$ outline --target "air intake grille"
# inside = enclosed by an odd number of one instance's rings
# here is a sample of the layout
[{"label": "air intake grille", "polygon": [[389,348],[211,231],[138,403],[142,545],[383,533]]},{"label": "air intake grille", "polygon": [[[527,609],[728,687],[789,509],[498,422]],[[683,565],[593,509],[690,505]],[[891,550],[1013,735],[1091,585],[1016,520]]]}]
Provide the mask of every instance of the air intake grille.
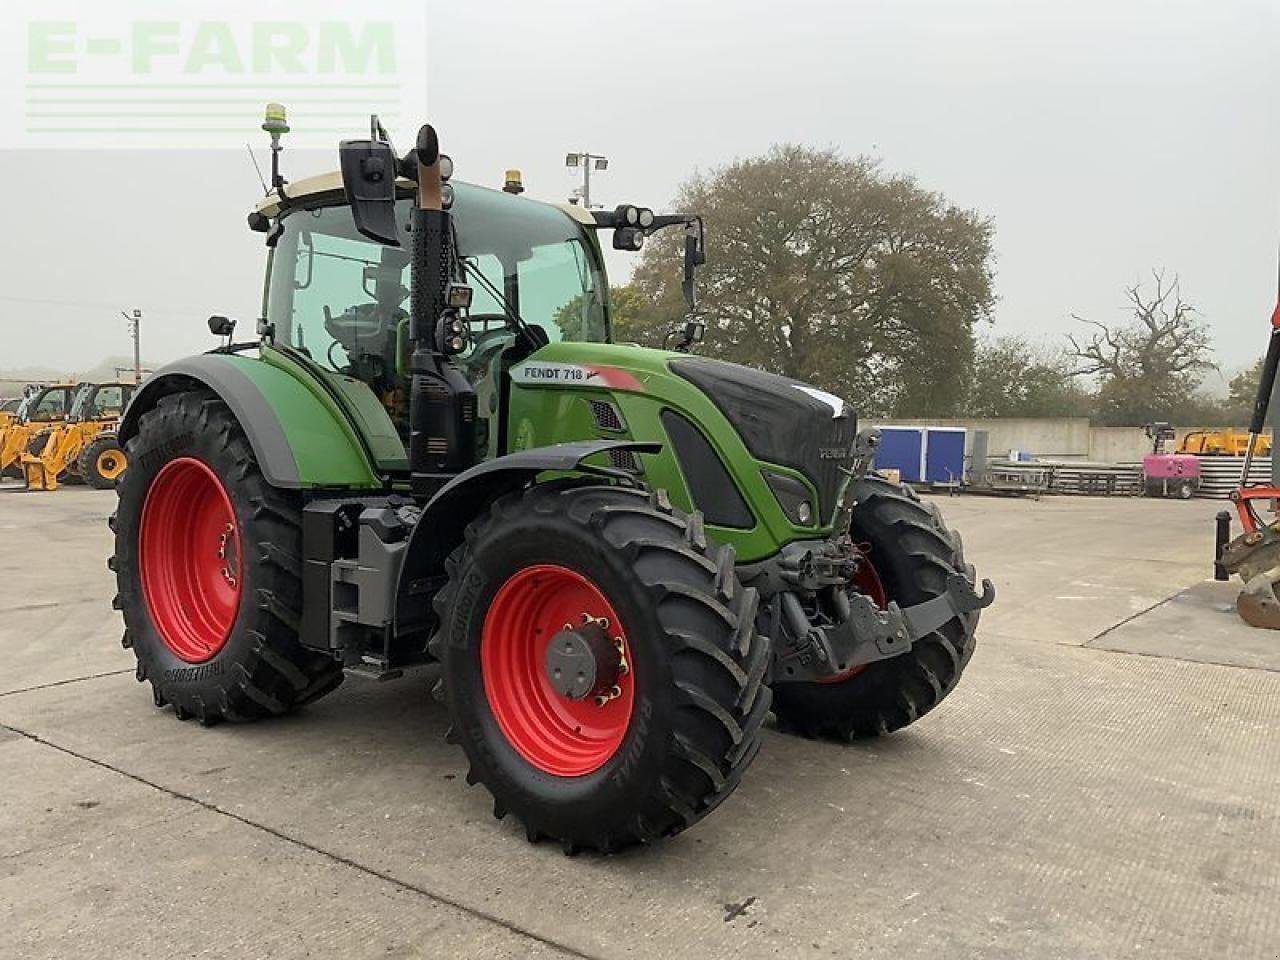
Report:
[{"label": "air intake grille", "polygon": [[595,399],[588,400],[596,426],[600,429],[611,432],[623,432],[627,429],[620,412],[614,403]]},{"label": "air intake grille", "polygon": [[609,460],[614,468],[638,475],[644,472],[640,458],[630,450],[610,449],[608,453]]}]

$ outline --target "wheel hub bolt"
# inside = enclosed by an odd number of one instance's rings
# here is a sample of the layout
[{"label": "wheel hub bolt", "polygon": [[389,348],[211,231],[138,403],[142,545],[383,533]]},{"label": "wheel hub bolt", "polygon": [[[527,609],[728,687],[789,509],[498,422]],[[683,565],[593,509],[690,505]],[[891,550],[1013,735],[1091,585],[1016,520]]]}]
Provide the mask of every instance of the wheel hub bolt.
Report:
[{"label": "wheel hub bolt", "polygon": [[596,618],[584,613],[582,623],[576,627],[568,623],[552,637],[546,649],[545,668],[548,681],[557,694],[575,702],[592,698],[600,707],[621,695],[618,679],[629,671],[621,636],[610,638],[608,618]]},{"label": "wheel hub bolt", "polygon": [[228,544],[234,549],[234,525],[228,522],[219,536],[219,544],[217,552],[218,559],[225,562],[220,571],[221,576],[228,585],[233,588],[237,586],[237,579],[231,568],[231,563],[227,562]]}]

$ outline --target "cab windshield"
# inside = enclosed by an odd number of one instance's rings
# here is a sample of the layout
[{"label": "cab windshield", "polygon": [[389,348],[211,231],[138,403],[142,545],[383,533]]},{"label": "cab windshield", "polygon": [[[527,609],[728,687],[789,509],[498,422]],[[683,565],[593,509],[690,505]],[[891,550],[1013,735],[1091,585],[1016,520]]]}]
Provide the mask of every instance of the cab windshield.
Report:
[{"label": "cab windshield", "polygon": [[56,387],[47,389],[32,395],[25,400],[20,416],[27,420],[44,421],[62,419],[67,411],[67,402],[70,389],[65,387]]},{"label": "cab windshield", "polygon": [[[364,358],[379,358],[387,382],[393,379],[402,360],[409,307],[409,199],[397,202],[397,219],[404,233],[400,248],[370,242],[355,231],[349,208],[340,204],[296,211],[283,219],[284,232],[272,256],[267,289],[267,319],[275,324],[276,341],[303,351],[325,367],[369,381],[356,370]],[[527,324],[539,326],[552,342],[563,340],[598,342],[607,341],[606,284],[593,243],[580,225],[556,208],[455,181],[452,211],[463,275],[454,278],[474,288],[470,319],[475,339],[471,354],[486,353],[510,337],[506,311],[516,311]]]},{"label": "cab windshield", "polygon": [[100,385],[86,384],[79,388],[73,399],[69,418],[75,421],[102,419],[121,416],[127,397],[126,388],[120,384],[104,384]]}]

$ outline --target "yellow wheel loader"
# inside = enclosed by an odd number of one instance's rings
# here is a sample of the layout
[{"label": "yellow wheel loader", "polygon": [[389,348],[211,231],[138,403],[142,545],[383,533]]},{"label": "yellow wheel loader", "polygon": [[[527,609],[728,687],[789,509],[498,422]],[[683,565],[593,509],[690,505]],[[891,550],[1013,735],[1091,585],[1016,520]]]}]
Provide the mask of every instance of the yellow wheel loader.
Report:
[{"label": "yellow wheel loader", "polygon": [[66,421],[74,396],[80,385],[75,383],[57,383],[29,388],[15,413],[13,422],[0,431],[0,476],[22,476],[21,460],[31,447],[56,426]]},{"label": "yellow wheel loader", "polygon": [[79,385],[66,421],[54,427],[42,436],[33,438],[20,459],[28,490],[54,490],[61,480],[77,478],[98,489],[112,489],[126,468],[126,457],[116,435],[119,420],[134,388],[133,383],[114,382]]}]

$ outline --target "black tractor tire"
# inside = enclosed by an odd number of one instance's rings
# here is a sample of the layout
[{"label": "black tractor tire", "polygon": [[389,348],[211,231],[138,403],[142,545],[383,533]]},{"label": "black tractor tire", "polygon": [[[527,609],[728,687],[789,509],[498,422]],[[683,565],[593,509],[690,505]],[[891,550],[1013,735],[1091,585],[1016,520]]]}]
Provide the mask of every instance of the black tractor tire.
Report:
[{"label": "black tractor tire", "polygon": [[[150,681],[157,708],[171,704],[179,720],[194,718],[207,726],[221,720],[248,721],[282,714],[331,692],[344,678],[340,667],[331,657],[303,648],[298,639],[302,590],[300,577],[301,505],[296,494],[271,487],[263,477],[242,427],[221,400],[207,392],[192,391],[167,395],[139,418],[138,431],[125,445],[129,464],[118,485],[119,506],[108,522],[115,535],[115,553],[107,564],[116,574],[118,592],[112,604],[123,613],[125,628],[121,644],[135,653],[137,681]],[[189,458],[208,466],[227,495],[238,529],[241,575],[239,598],[230,632],[216,654],[198,662],[178,656],[161,635],[150,609],[141,580],[139,536],[144,505],[157,474],[176,458]]]},{"label": "black tractor tire", "polygon": [[[843,681],[828,683],[776,683],[774,709],[781,730],[811,737],[824,736],[843,740],[885,734],[911,724],[937,706],[956,685],[976,646],[977,611],[949,622],[899,656],[871,663]],[[965,563],[960,536],[947,528],[935,506],[922,501],[911,488],[871,475],[860,481],[852,523],[852,538],[863,547],[883,586],[887,599],[904,607],[926,601],[945,592],[949,574],[962,571],[973,584],[974,569]]]},{"label": "black tractor tire", "polygon": [[[483,783],[493,796],[496,818],[510,812],[522,821],[529,841],[557,840],[568,855],[587,849],[608,853],[683,831],[711,811],[731,793],[758,751],[760,731],[772,699],[764,678],[770,657],[768,642],[754,630],[758,593],[738,583],[732,548],[707,541],[700,513],[686,515],[672,507],[664,494],[610,486],[550,483],[503,497],[467,528],[465,540],[447,560],[448,582],[434,600],[440,626],[429,647],[442,666],[442,686],[451,721],[449,740],[462,746],[469,762],[468,783]],[[522,570],[551,563],[587,578],[616,611],[629,646],[634,702],[617,749],[594,771],[572,776],[551,773],[526,760],[501,728],[485,690],[480,650],[488,612],[501,587]]]},{"label": "black tractor tire", "polygon": [[112,435],[99,435],[87,444],[78,456],[73,469],[77,475],[95,489],[114,489],[118,484],[124,473],[103,472],[104,457],[108,461],[117,456],[122,463],[127,464],[127,457],[116,436]]}]

